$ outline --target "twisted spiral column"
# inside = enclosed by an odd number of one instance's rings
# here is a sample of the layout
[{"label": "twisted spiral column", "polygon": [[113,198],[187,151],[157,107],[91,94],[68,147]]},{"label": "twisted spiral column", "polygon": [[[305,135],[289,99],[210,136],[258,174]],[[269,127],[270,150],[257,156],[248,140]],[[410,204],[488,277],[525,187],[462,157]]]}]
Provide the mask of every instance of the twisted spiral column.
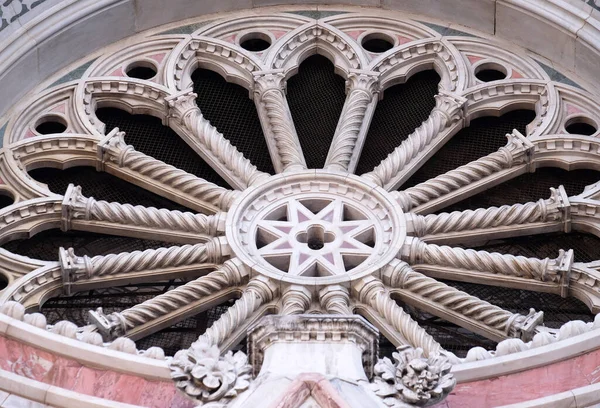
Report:
[{"label": "twisted spiral column", "polygon": [[63,222],[70,224],[71,220],[76,219],[94,220],[126,225],[141,226],[152,228],[168,229],[170,231],[181,231],[202,234],[215,235],[224,230],[226,213],[218,213],[214,215],[208,215],[162,209],[158,209],[154,207],[134,206],[129,204],[111,203],[104,201],[98,201],[91,197],[86,197],[81,194],[81,187],[70,185],[65,196],[63,204],[65,218]]},{"label": "twisted spiral column", "polygon": [[135,150],[133,146],[125,144],[124,133],[114,129],[98,145],[98,152],[102,166],[108,161],[115,164],[119,167],[124,168],[152,180],[154,183],[158,182],[170,189],[176,190],[199,200],[223,209],[227,209],[239,193],[216,185],[203,179],[160,161]]},{"label": "twisted spiral column", "polygon": [[191,89],[166,99],[170,109],[169,117],[175,120],[175,125],[179,126],[189,133],[206,153],[214,158],[217,163],[223,165],[238,183],[244,188],[268,178],[268,174],[260,171],[208,121],[204,118],[195,102],[197,96]]},{"label": "twisted spiral column", "polygon": [[381,186],[385,186],[421,152],[436,137],[447,127],[456,122],[462,119],[462,109],[465,102],[465,99],[442,93],[435,96],[436,101],[436,105],[427,119],[396,148],[392,153],[370,172],[362,176]]},{"label": "twisted spiral column", "polygon": [[423,349],[425,355],[428,356],[440,352],[442,349],[441,345],[437,342],[392,299],[381,281],[373,277],[363,279],[356,284],[353,289],[356,293],[357,299],[362,303],[371,307],[389,323],[412,347],[419,347]]},{"label": "twisted spiral column", "polygon": [[440,308],[449,310],[467,319],[471,319],[481,323],[488,327],[488,335],[496,339],[500,336],[519,337],[527,341],[532,337],[535,326],[540,325],[543,314],[533,312],[528,316],[512,313],[436,280],[415,271],[405,262],[397,260],[385,267],[383,274],[383,282],[388,286],[406,291],[409,297],[419,296],[423,301],[436,303]]},{"label": "twisted spiral column", "polygon": [[343,111],[326,160],[325,169],[332,170],[347,171],[353,154],[356,147],[358,138],[362,127],[365,122],[365,114],[369,105],[373,102],[379,91],[378,74],[352,73],[348,75],[347,86],[347,90],[348,94]]},{"label": "twisted spiral column", "polygon": [[493,174],[525,162],[526,156],[533,148],[532,144],[516,131],[511,134],[507,134],[508,143],[497,151],[424,182],[397,193],[403,209],[407,211],[418,206],[480,180]]},{"label": "twisted spiral column", "polygon": [[558,257],[554,259],[547,258],[543,259],[516,256],[508,254],[492,253],[485,251],[479,251],[457,247],[441,246],[433,244],[427,244],[417,239],[413,239],[409,244],[409,254],[402,257],[413,265],[419,263],[457,268],[497,274],[521,277],[540,281],[557,283],[561,280],[560,271],[561,260],[564,256],[564,251],[561,251]]},{"label": "twisted spiral column", "polygon": [[150,249],[142,251],[127,252],[90,257],[86,256],[81,257],[75,256],[73,248],[67,250],[61,249],[60,254],[63,279],[65,283],[87,278],[110,275],[121,274],[166,268],[174,268],[187,265],[207,263],[223,263],[222,247],[225,243],[220,239],[216,238],[205,243],[192,245],[174,246],[166,248]]},{"label": "twisted spiral column", "polygon": [[319,292],[320,302],[321,306],[328,314],[348,315],[352,315],[353,313],[350,307],[349,291],[344,286],[338,285],[331,285],[324,288]]},{"label": "twisted spiral column", "polygon": [[281,72],[271,73],[255,72],[255,100],[259,109],[263,110],[267,119],[268,131],[267,133],[271,133],[275,142],[278,158],[281,164],[282,171],[297,171],[307,169],[301,148],[285,98],[285,75]]},{"label": "twisted spiral column", "polygon": [[260,306],[273,300],[277,293],[277,286],[267,278],[261,276],[250,281],[242,296],[202,335],[197,340],[194,344],[207,344],[221,346],[222,342],[237,328],[251,316]]},{"label": "twisted spiral column", "polygon": [[245,267],[239,262],[235,260],[228,260],[219,269],[199,278],[123,311],[104,315],[101,310],[89,311],[89,319],[100,331],[105,339],[113,339],[125,335],[134,328],[141,326],[200,300],[205,297],[215,294],[223,289],[240,285],[247,274]]},{"label": "twisted spiral column", "polygon": [[431,214],[424,216],[419,216],[424,224],[424,234],[432,235],[456,231],[482,229],[549,221],[555,221],[563,218],[564,213],[563,209],[569,204],[563,200],[566,195],[562,186],[557,189],[551,188],[551,197],[545,200],[541,199],[536,202],[529,202],[524,204],[506,205],[499,207],[482,208],[474,210],[457,211],[449,213]]}]

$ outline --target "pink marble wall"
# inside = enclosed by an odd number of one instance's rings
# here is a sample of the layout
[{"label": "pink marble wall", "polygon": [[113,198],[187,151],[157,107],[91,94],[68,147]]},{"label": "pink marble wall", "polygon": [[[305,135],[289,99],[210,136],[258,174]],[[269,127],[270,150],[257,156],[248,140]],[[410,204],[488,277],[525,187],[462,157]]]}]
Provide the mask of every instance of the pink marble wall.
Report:
[{"label": "pink marble wall", "polygon": [[[85,394],[126,403],[156,408],[190,408],[194,405],[176,392],[173,382],[152,381],[117,372],[86,367],[74,360],[50,354],[42,350],[0,336],[0,368],[46,383]],[[443,408],[484,408],[520,402],[554,394],[595,383],[600,382],[600,349],[590,353],[565,361],[523,372],[481,381],[459,384],[447,399],[436,407]]]},{"label": "pink marble wall", "polygon": [[125,403],[155,408],[190,408],[195,405],[186,399],[178,393],[172,382],[151,381],[138,377],[117,372],[86,367],[74,360],[54,355],[30,346],[0,336],[0,368],[42,382],[89,395]]}]

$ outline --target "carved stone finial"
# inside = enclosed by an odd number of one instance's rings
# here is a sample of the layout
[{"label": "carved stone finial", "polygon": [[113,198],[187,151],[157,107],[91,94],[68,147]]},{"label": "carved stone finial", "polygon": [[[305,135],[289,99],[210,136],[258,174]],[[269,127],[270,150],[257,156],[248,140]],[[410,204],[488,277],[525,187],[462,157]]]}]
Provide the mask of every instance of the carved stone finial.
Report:
[{"label": "carved stone finial", "polygon": [[394,363],[387,357],[379,361],[375,367],[375,376],[370,387],[383,401],[388,406],[398,408],[417,406],[430,406],[443,400],[452,390],[457,383],[450,371],[452,366],[444,355],[437,354],[427,358],[423,357],[423,350],[419,348],[415,349],[408,346],[398,347],[398,353],[393,353]]},{"label": "carved stone finial", "polygon": [[88,311],[88,323],[92,325],[96,326],[105,341],[110,341],[125,335],[126,327],[124,320],[119,313],[112,313],[108,315],[104,314],[102,308],[98,308],[94,311]]},{"label": "carved stone finial", "polygon": [[59,250],[59,261],[61,269],[64,290],[67,295],[71,294],[70,289],[71,283],[82,278],[90,278],[92,273],[93,268],[91,263],[91,259],[87,256],[80,257],[75,255],[73,248],[66,249],[62,247]]},{"label": "carved stone finial", "polygon": [[242,351],[234,354],[230,351],[225,355],[221,357],[219,347],[203,341],[197,341],[188,349],[177,352],[170,365],[172,379],[176,382],[176,386],[189,397],[199,401],[201,405],[212,402],[226,404],[249,387],[251,367],[248,363],[248,358]]}]

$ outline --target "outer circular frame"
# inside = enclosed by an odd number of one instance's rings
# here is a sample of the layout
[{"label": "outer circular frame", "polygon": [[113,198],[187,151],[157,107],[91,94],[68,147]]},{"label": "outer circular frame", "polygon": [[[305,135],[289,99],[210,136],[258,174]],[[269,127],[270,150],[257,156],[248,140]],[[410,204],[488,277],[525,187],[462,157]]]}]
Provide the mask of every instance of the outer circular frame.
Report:
[{"label": "outer circular frame", "polygon": [[[318,285],[345,284],[376,272],[395,258],[405,240],[407,231],[405,218],[399,206],[387,191],[354,175],[313,170],[299,173],[275,175],[262,184],[247,189],[232,206],[228,213],[226,228],[226,236],[234,254],[255,273],[265,275],[271,278],[291,284]],[[374,223],[376,238],[372,255],[359,265],[343,274],[321,277],[296,276],[283,272],[272,265],[258,254],[255,236],[258,223],[277,206],[291,198],[305,200],[324,198],[329,199],[341,198],[360,210]]]}]

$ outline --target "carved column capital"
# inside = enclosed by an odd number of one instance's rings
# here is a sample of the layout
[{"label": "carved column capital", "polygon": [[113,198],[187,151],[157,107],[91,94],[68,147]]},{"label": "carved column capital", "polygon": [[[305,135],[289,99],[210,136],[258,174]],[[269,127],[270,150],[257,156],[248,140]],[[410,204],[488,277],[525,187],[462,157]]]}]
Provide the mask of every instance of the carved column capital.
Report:
[{"label": "carved column capital", "polygon": [[127,153],[135,149],[133,146],[127,144],[124,139],[125,132],[120,132],[118,128],[115,128],[110,132],[98,143],[97,150],[97,171],[105,171],[105,162],[111,162],[116,164],[117,166],[122,167]]},{"label": "carved column capital", "polygon": [[571,232],[571,207],[569,198],[564,187],[562,185],[557,188],[551,188],[551,197],[545,200],[540,200],[544,215],[543,219],[555,221],[561,220],[564,224],[564,232]]},{"label": "carved column capital", "polygon": [[266,92],[275,90],[285,94],[287,86],[285,75],[281,69],[276,71],[259,71],[254,73],[254,95],[260,99]]},{"label": "carved column capital", "polygon": [[363,91],[367,93],[371,98],[381,92],[381,86],[379,82],[379,78],[380,74],[376,72],[364,71],[353,71],[349,73],[349,74],[345,84],[346,86],[346,93],[349,94],[354,91]]},{"label": "carved column capital", "polygon": [[165,98],[169,113],[169,120],[174,119],[182,121],[185,116],[191,113],[195,114],[200,111],[196,103],[197,94],[190,88],[174,95]]},{"label": "carved column capital", "polygon": [[515,338],[519,338],[525,342],[530,341],[536,333],[536,328],[543,323],[544,316],[544,312],[536,312],[535,309],[531,308],[527,316],[519,315],[515,315],[512,321],[507,326],[507,336]]},{"label": "carved column capital", "polygon": [[500,148],[499,151],[505,154],[510,167],[520,164],[528,164],[528,171],[531,172],[535,170],[534,164],[532,160],[535,147],[533,143],[517,130],[515,128],[512,133],[506,135],[508,142],[506,146]]},{"label": "carved column capital", "polygon": [[111,341],[126,334],[126,324],[120,313],[115,312],[108,315],[104,314],[102,308],[98,308],[94,311],[90,310],[88,313],[88,324],[93,325],[97,328],[105,341]]},{"label": "carved column capital", "polygon": [[82,219],[89,220],[92,207],[95,203],[95,199],[91,197],[86,197],[82,194],[82,190],[80,186],[74,186],[73,184],[69,184],[62,203],[62,213],[61,226],[63,231],[69,231],[71,227],[71,220],[76,219]]},{"label": "carved column capital", "polygon": [[65,294],[70,295],[71,293],[70,287],[71,283],[83,278],[90,278],[92,275],[93,267],[91,258],[87,256],[80,257],[75,255],[73,248],[66,249],[62,247],[59,250],[59,260]]},{"label": "carved column capital", "polygon": [[465,118],[464,109],[465,109],[467,100],[460,96],[443,91],[439,91],[441,92],[434,96],[436,105],[433,110],[443,114],[447,119],[446,126],[449,126]]}]

